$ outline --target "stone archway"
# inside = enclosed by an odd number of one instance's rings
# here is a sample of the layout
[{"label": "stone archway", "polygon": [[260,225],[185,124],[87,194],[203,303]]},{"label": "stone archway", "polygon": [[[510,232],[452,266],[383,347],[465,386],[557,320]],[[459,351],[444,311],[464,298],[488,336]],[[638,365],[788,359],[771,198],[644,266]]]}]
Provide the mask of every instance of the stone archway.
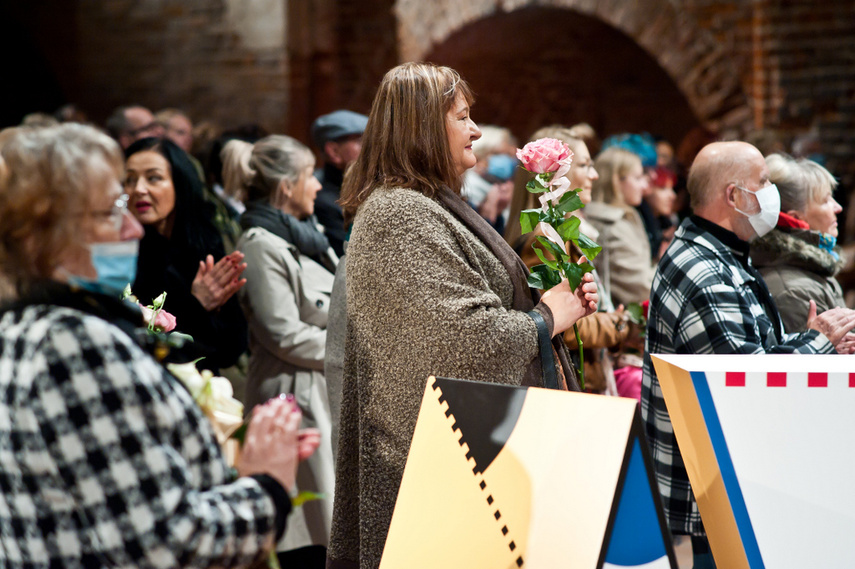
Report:
[{"label": "stone archway", "polygon": [[[751,122],[752,112],[740,82],[740,76],[724,49],[708,32],[697,25],[685,11],[677,12],[672,0],[649,0],[643,3],[620,0],[470,0],[464,4],[451,0],[428,2],[421,0],[397,0],[395,7],[398,22],[399,48],[402,60],[422,60],[440,50],[443,43],[480,20],[505,17],[526,11],[555,9],[569,12],[598,21],[622,33],[649,54],[681,92],[699,123],[714,130],[742,127]],[[547,19],[537,33],[554,37],[556,41],[569,41],[562,34],[563,30]]]},{"label": "stone archway", "polygon": [[[452,34],[425,56],[428,60],[455,68],[465,77],[476,93],[477,100],[472,115],[480,122],[506,126],[520,138],[525,139],[538,128],[550,124],[589,123],[602,136],[623,132],[648,132],[664,137],[676,145],[699,123],[686,98],[656,61],[627,36],[596,19],[566,10],[551,8],[528,8],[509,13],[497,14],[477,21]],[[562,30],[563,38],[559,41],[538,31],[550,26]]]}]

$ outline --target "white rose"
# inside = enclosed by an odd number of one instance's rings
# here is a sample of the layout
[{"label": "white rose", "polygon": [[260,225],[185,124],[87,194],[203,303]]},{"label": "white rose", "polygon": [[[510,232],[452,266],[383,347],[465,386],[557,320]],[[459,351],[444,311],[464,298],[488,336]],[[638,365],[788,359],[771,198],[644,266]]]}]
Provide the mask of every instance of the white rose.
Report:
[{"label": "white rose", "polygon": [[167,369],[185,385],[195,400],[205,387],[206,381],[195,366],[195,361],[182,364],[177,364],[173,363],[167,364]]},{"label": "white rose", "polygon": [[234,398],[233,388],[231,383],[228,379],[221,377],[212,377],[210,381],[211,383],[211,396],[214,409],[228,414],[242,416],[243,414],[243,404]]}]

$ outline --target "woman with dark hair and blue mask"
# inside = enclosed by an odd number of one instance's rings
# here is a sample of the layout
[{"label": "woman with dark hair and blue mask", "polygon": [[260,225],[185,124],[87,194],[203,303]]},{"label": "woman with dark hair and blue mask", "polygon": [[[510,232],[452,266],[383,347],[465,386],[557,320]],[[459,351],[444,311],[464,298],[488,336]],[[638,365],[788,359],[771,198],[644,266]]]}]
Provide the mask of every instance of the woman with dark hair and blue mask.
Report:
[{"label": "woman with dark hair and blue mask", "polygon": [[204,357],[199,366],[215,370],[233,365],[247,348],[247,326],[235,294],[246,281],[240,277],[246,266],[242,261],[243,255],[238,251],[226,256],[222,239],[213,221],[215,213],[213,205],[204,198],[203,186],[188,156],[171,141],[147,137],[132,144],[126,151],[126,169],[125,190],[129,196],[129,210],[144,227],[145,234],[140,243],[137,275],[133,287],[134,294],[145,305],[162,293],[167,292],[165,308],[177,318],[176,330],[191,336]]}]

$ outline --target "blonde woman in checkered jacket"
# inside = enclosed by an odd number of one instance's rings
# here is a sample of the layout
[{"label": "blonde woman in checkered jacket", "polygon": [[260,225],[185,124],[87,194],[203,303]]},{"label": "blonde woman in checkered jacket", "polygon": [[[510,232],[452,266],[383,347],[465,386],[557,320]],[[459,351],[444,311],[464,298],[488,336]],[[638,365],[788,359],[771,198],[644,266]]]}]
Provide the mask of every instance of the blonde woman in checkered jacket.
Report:
[{"label": "blonde woman in checkered jacket", "polygon": [[121,191],[122,159],[117,143],[89,126],[67,124],[58,127],[0,132],[0,275],[4,304],[0,312],[0,567],[137,567],[152,568],[242,566],[262,557],[284,531],[298,459],[310,455],[318,443],[317,433],[299,433],[300,412],[291,401],[275,401],[253,415],[236,478],[225,462],[210,425],[185,388],[146,352],[144,340],[134,332],[142,323],[140,312],[117,300],[120,288],[134,277],[136,246],[143,229],[128,213]]}]

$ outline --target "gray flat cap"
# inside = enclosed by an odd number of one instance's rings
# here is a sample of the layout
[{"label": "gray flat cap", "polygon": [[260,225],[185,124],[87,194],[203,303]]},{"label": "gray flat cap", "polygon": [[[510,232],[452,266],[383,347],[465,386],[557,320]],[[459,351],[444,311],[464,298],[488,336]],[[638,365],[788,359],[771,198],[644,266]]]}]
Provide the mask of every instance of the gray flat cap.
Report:
[{"label": "gray flat cap", "polygon": [[367,124],[368,117],[364,115],[348,110],[338,110],[331,113],[318,117],[313,123],[311,127],[311,136],[314,143],[318,149],[322,150],[326,142],[336,140],[343,137],[363,133]]}]

